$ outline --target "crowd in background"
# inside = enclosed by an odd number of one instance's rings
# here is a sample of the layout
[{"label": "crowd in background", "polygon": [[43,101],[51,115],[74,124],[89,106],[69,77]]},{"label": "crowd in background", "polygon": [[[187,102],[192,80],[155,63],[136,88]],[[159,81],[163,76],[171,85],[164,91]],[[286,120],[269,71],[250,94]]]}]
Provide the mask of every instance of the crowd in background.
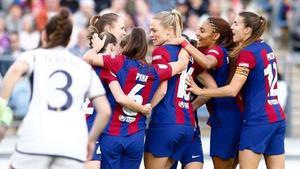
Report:
[{"label": "crowd in background", "polygon": [[[89,47],[88,44],[86,27],[91,16],[98,14],[100,15],[111,12],[117,13],[125,18],[126,30],[128,33],[133,27],[139,26],[149,33],[149,24],[153,14],[163,10],[168,10],[176,8],[184,17],[184,29],[183,33],[187,35],[192,39],[196,39],[196,30],[200,22],[210,16],[222,16],[232,23],[236,13],[244,9],[257,12],[264,15],[268,19],[269,23],[268,32],[265,37],[274,49],[285,50],[290,49],[295,52],[300,52],[300,0],[110,0],[11,0],[0,0],[0,78],[4,76],[8,68],[19,55],[23,51],[37,48],[40,44],[40,39],[41,33],[48,19],[57,13],[61,7],[68,7],[73,14],[72,19],[74,24],[72,36],[68,48],[71,52],[80,57],[86,52]],[[17,85],[11,98],[9,104],[13,109],[15,118],[23,118],[27,111],[31,92],[30,79],[24,79]]]}]

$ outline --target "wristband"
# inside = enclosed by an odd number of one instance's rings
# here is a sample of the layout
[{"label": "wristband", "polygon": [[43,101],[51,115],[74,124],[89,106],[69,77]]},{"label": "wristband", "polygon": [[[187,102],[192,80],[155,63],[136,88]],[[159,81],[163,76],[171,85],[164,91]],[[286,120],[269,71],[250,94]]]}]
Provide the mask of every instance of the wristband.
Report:
[{"label": "wristband", "polygon": [[186,40],[184,40],[181,44],[182,47],[184,48],[190,43]]}]

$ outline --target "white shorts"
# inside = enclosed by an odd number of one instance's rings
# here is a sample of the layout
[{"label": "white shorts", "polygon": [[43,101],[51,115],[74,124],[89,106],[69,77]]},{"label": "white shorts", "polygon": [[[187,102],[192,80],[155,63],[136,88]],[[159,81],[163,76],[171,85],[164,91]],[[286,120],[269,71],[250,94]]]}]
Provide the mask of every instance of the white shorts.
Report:
[{"label": "white shorts", "polygon": [[10,162],[11,160],[11,165],[13,169],[83,169],[84,167],[84,163],[80,161],[77,160],[64,157],[47,155],[35,155],[25,154],[15,151],[11,157]]}]

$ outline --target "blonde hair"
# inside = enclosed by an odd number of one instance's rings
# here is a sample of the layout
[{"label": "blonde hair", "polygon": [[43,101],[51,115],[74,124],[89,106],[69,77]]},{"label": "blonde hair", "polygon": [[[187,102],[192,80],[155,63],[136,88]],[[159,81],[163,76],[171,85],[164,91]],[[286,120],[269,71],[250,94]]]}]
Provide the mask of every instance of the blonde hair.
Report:
[{"label": "blonde hair", "polygon": [[154,15],[153,19],[159,20],[161,25],[165,28],[169,28],[167,27],[172,26],[176,37],[180,37],[183,29],[183,24],[182,17],[181,13],[174,9],[171,11],[164,11],[157,13],[159,14]]}]

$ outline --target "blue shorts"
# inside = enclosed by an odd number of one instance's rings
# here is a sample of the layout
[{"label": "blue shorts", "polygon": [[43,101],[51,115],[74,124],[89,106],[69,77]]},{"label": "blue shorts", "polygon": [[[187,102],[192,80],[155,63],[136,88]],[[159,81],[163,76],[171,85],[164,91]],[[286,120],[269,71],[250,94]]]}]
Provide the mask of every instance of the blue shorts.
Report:
[{"label": "blue shorts", "polygon": [[[192,142],[191,142],[183,153],[181,159],[180,158],[180,162],[184,168],[188,163],[195,162],[199,162],[203,163],[204,161],[202,146],[202,144],[199,133],[195,132],[194,131],[194,136]],[[172,169],[176,169],[177,167],[177,162],[175,162],[171,168]]]},{"label": "blue shorts", "polygon": [[284,141],[286,125],[284,120],[279,122],[276,122],[271,124],[255,125],[247,125],[243,126],[241,134],[240,143],[240,148],[239,148],[241,151],[247,149],[259,154],[270,155],[277,155],[284,154],[285,150],[284,149]]},{"label": "blue shorts", "polygon": [[212,157],[216,157],[214,156],[221,158],[225,160],[232,158],[236,158],[238,156],[241,127],[241,123],[234,123],[229,125],[214,127],[211,128],[210,145],[210,156]]},{"label": "blue shorts", "polygon": [[126,137],[120,136],[102,135],[100,140],[101,152],[102,150],[101,157],[101,169],[139,169],[140,164],[142,159],[144,147],[144,130],[143,130],[136,133]]},{"label": "blue shorts", "polygon": [[160,126],[150,126],[148,130],[147,131],[145,145],[145,152],[148,152],[157,157],[169,157],[174,160],[176,161],[180,160],[183,153],[187,146],[191,143],[193,136],[193,127],[191,126],[177,125],[162,125]]}]

